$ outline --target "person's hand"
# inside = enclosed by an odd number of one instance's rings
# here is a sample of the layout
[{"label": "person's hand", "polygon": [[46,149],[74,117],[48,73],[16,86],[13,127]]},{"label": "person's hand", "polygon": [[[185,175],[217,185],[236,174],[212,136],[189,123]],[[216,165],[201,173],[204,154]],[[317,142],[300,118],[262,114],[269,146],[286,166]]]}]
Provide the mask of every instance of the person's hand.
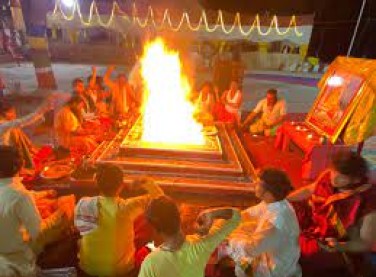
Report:
[{"label": "person's hand", "polygon": [[91,68],[93,73],[96,73],[97,71],[97,70],[96,66],[92,66]]},{"label": "person's hand", "polygon": [[344,249],[344,243],[339,242],[336,238],[326,238],[325,240],[328,246],[332,248],[333,249],[334,249],[339,252],[343,252],[344,251],[343,247]]},{"label": "person's hand", "polygon": [[212,215],[210,211],[202,211],[198,216],[196,220],[197,226],[196,228],[197,232],[201,235],[207,235],[214,221]]},{"label": "person's hand", "polygon": [[334,253],[332,252],[338,252],[340,251],[339,246],[338,240],[334,238],[326,238],[325,241],[318,241],[318,244],[320,248],[328,252]]}]

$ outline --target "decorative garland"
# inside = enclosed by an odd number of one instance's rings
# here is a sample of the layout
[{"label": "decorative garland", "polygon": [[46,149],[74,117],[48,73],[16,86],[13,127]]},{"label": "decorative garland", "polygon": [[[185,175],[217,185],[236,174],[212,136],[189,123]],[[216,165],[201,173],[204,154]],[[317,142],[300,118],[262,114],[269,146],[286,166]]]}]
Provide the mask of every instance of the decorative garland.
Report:
[{"label": "decorative garland", "polygon": [[62,5],[62,0],[56,0],[54,10],[52,16],[56,16],[61,15],[65,20],[70,21],[74,20],[77,14],[83,26],[92,26],[94,15],[100,26],[108,28],[114,22],[115,13],[124,14],[120,16],[123,20],[127,20],[130,24],[145,28],[151,25],[157,29],[162,29],[166,27],[175,32],[179,32],[183,26],[188,28],[192,31],[199,31],[202,26],[204,26],[206,31],[210,33],[214,32],[220,27],[225,34],[230,34],[237,29],[244,37],[248,36],[256,29],[259,35],[264,36],[268,36],[274,29],[278,35],[283,36],[293,31],[298,38],[304,35],[298,29],[295,15],[292,16],[289,25],[285,31],[281,31],[278,23],[278,19],[276,15],[274,15],[266,32],[261,31],[260,17],[257,13],[253,22],[248,30],[244,30],[241,20],[240,12],[236,13],[233,24],[230,28],[226,29],[222,11],[218,9],[218,15],[214,27],[210,27],[208,21],[206,11],[202,10],[199,22],[194,26],[191,22],[188,12],[183,12],[180,20],[177,25],[172,23],[169,10],[165,9],[161,23],[157,25],[154,15],[153,7],[149,6],[147,15],[143,20],[139,18],[135,2],[132,7],[132,16],[131,18],[123,12],[116,1],[113,2],[111,14],[107,22],[103,21],[99,13],[95,0],[93,0],[90,6],[89,14],[86,20],[83,17],[79,3],[75,0],[70,14],[66,14]]}]

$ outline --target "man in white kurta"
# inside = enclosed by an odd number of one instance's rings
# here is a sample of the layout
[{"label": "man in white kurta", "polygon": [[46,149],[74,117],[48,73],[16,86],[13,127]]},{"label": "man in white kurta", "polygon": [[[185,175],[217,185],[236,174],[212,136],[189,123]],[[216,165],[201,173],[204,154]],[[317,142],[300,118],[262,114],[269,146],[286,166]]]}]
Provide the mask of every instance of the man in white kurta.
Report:
[{"label": "man in white kurta", "polygon": [[[33,192],[26,189],[22,183],[22,178],[17,176],[22,167],[22,157],[16,148],[8,146],[0,146],[0,156],[2,160],[0,162],[0,261],[0,276],[5,277],[32,277],[36,276],[37,270],[36,261],[37,255],[43,251],[44,246],[62,238],[64,233],[69,226],[64,224],[69,222],[68,208],[61,209],[60,203],[58,210],[46,218],[42,219],[35,201],[37,199],[49,198],[56,193],[52,191],[47,191]],[[73,205],[74,199],[73,196],[69,200]]]},{"label": "man in white kurta", "polygon": [[[260,100],[255,108],[248,116],[242,125],[242,127],[247,127],[250,122],[251,124],[249,130],[251,134],[261,134],[267,136],[274,136],[278,128],[282,123],[285,117],[286,113],[286,102],[282,99],[278,99],[276,90],[270,89],[264,99]],[[260,117],[256,120],[255,120],[258,115]]]},{"label": "man in white kurta", "polygon": [[[299,225],[294,210],[285,197],[290,190],[288,177],[281,171],[274,169],[265,169],[260,175],[260,180],[256,187],[256,196],[262,200],[261,203],[242,212],[242,222],[238,229],[231,234],[228,240],[228,245],[223,247],[220,252],[233,258],[236,264],[235,272],[237,277],[242,277],[249,276],[250,272],[254,277],[290,277],[301,276],[301,271],[298,262],[300,255],[300,250],[298,241],[299,231]],[[278,183],[271,183],[272,180],[279,180]]]}]

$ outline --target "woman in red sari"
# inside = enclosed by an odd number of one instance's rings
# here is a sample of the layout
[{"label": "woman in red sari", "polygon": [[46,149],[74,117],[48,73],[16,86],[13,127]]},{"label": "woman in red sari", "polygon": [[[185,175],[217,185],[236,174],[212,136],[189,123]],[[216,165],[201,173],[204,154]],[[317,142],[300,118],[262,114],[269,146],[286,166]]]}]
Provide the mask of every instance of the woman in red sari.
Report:
[{"label": "woman in red sari", "polygon": [[291,193],[288,198],[293,204],[297,213],[302,232],[300,239],[301,253],[301,263],[304,273],[305,269],[317,276],[323,276],[334,268],[346,268],[350,276],[373,276],[367,268],[364,257],[376,250],[376,190],[375,186],[367,183],[368,166],[363,158],[352,152],[340,152],[333,157],[331,168],[321,174],[314,183]]}]

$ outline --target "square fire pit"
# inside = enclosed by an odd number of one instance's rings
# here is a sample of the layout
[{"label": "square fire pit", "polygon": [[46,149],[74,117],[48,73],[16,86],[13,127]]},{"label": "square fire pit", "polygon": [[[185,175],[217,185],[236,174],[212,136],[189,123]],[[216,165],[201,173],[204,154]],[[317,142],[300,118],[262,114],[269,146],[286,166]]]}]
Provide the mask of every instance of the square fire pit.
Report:
[{"label": "square fire pit", "polygon": [[142,131],[140,117],[130,128],[122,129],[113,140],[100,146],[92,155],[92,160],[98,164],[105,164],[109,163],[118,165],[125,171],[126,181],[130,182],[137,178],[146,176],[154,178],[161,186],[176,190],[221,192],[228,191],[241,193],[254,190],[252,185],[255,174],[254,168],[248,157],[238,136],[234,129],[223,124],[216,124],[218,134],[205,136],[205,144],[201,146],[193,145],[148,143],[141,141]]}]

